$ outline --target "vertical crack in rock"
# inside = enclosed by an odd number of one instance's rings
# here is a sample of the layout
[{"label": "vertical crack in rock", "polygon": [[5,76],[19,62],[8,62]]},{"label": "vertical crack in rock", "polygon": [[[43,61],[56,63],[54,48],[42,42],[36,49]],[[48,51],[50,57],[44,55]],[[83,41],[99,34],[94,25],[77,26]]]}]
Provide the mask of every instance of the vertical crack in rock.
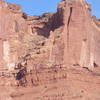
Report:
[{"label": "vertical crack in rock", "polygon": [[19,25],[17,21],[15,21],[15,32],[19,32]]},{"label": "vertical crack in rock", "polygon": [[67,30],[67,46],[69,50],[69,37],[70,39],[69,35],[69,31],[71,18],[73,8],[71,6],[70,8],[69,17],[68,17]]}]

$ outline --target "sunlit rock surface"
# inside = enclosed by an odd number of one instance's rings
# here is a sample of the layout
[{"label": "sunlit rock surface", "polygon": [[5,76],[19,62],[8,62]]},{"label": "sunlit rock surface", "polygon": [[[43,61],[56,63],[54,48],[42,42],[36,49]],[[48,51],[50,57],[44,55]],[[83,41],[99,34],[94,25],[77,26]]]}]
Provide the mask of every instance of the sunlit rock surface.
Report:
[{"label": "sunlit rock surface", "polygon": [[0,80],[1,78],[0,85],[0,89],[3,93],[0,93],[0,100],[99,100],[100,98],[100,69],[100,52],[99,48],[100,44],[100,19],[96,19],[96,17],[91,15],[91,9],[89,4],[83,0],[62,0],[58,5],[57,12],[53,13],[45,13],[40,16],[29,16],[21,11],[20,6],[15,4],[11,4],[4,1],[0,0]]}]

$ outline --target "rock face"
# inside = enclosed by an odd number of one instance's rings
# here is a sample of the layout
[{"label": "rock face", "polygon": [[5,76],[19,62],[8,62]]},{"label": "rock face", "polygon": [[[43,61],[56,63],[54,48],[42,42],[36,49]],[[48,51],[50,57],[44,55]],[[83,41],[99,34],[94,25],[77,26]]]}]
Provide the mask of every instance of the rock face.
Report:
[{"label": "rock face", "polygon": [[93,18],[91,18],[90,9],[89,5],[83,1],[77,1],[73,3],[71,1],[65,5],[68,5],[64,8],[66,9],[65,12],[65,29],[63,34],[64,34],[66,45],[65,54],[67,61],[67,65],[69,62],[69,66],[71,65],[73,66],[78,65],[82,67],[86,67],[90,69],[92,71],[96,64],[98,66],[100,65],[99,56],[99,39],[99,35],[100,31],[98,26],[97,26],[93,20]]},{"label": "rock face", "polygon": [[[2,80],[0,83],[0,89],[5,88],[5,93],[0,95],[0,100],[28,100],[30,96],[30,100],[70,100],[74,99],[81,100],[87,100],[91,99],[95,100],[100,99],[99,92],[100,84],[99,86],[100,80],[100,58],[99,54],[100,54],[99,48],[100,44],[100,19],[95,19],[97,18],[91,15],[91,9],[89,4],[83,0],[62,0],[59,4],[56,13],[46,13],[40,16],[28,16],[20,10],[20,6],[15,4],[11,4],[4,1],[0,0],[0,79]],[[9,85],[9,90],[5,87]],[[11,92],[7,94],[6,90]],[[30,86],[34,87],[31,90]],[[20,87],[15,88],[16,85]],[[89,96],[85,94],[90,93]],[[26,89],[22,87],[23,85]],[[91,86],[94,85],[94,88]]]},{"label": "rock face", "polygon": [[[20,43],[19,37],[20,39],[22,35],[23,36],[26,32],[27,34],[28,28],[27,24],[25,20],[22,16],[23,16],[23,14],[20,10],[20,7],[17,5],[10,4],[2,1],[0,1],[0,23],[1,21],[0,28],[0,38],[1,44],[0,42],[1,47],[0,50],[1,48],[0,56],[1,54],[1,59],[2,59],[4,64],[6,65],[3,66],[1,63],[0,67],[4,67],[6,69],[6,68],[9,69],[11,65],[13,68],[15,64],[15,60],[17,56],[17,51],[18,53],[17,49],[19,48],[19,49],[22,47],[15,48],[19,45],[18,44],[17,42],[19,42]],[[13,52],[16,52],[16,54],[14,53],[13,55]],[[13,45],[15,45],[14,47],[13,49]],[[19,40],[19,41],[17,41],[17,40]]]}]

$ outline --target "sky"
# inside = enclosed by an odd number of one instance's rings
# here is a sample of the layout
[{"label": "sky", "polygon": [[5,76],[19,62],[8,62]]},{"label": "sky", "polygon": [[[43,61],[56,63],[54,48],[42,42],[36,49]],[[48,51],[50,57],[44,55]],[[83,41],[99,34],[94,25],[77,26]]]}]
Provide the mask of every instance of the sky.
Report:
[{"label": "sky", "polygon": [[[21,5],[22,6],[22,10],[28,14],[29,15],[41,15],[42,13],[49,12],[55,12],[57,7],[58,2],[62,1],[60,0],[4,0],[11,3],[16,3]],[[100,0],[85,0],[88,1],[91,5],[92,3],[92,14],[96,16],[98,18],[100,18]]]},{"label": "sky", "polygon": [[92,14],[96,16],[98,18],[100,18],[100,0],[85,0],[90,3],[92,8]]}]

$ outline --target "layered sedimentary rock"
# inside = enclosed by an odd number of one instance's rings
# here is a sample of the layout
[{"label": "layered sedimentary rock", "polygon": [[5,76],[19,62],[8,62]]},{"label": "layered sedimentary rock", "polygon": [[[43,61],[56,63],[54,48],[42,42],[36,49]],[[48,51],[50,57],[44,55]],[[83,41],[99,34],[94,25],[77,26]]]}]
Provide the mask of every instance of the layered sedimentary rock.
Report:
[{"label": "layered sedimentary rock", "polygon": [[[28,100],[30,96],[30,100],[70,100],[74,99],[81,100],[88,100],[92,98],[94,100],[100,99],[98,92],[99,92],[100,74],[100,58],[99,53],[100,55],[99,47],[100,35],[99,37],[100,31],[100,19],[96,19],[96,17],[91,15],[91,9],[89,4],[83,0],[63,0],[58,4],[57,12],[53,13],[45,13],[40,16],[29,16],[21,11],[20,6],[15,4],[11,4],[1,0],[0,3],[0,79],[2,80],[0,83],[0,88],[5,88],[6,91],[8,91],[8,95],[4,90],[3,92],[5,93],[0,95],[0,100]],[[7,90],[6,86],[10,86]],[[15,86],[19,86],[19,88],[15,88]],[[90,93],[89,96],[85,94]],[[29,87],[33,87],[32,89]],[[94,85],[94,87],[91,86]],[[21,87],[27,87],[26,88]]]},{"label": "layered sedimentary rock", "polygon": [[[14,67],[18,60],[18,57],[20,57],[25,54],[27,50],[25,49],[20,51],[22,53],[19,53],[18,49],[20,50],[20,48],[24,48],[24,46],[29,44],[32,45],[31,40],[33,39],[33,44],[36,42],[42,42],[44,41],[46,43],[41,43],[47,45],[47,46],[41,46],[41,50],[43,48],[48,51],[44,51],[47,53],[46,56],[48,55],[47,60],[52,59],[60,59],[62,56],[62,61],[59,61],[62,63],[67,67],[77,66],[86,67],[92,70],[95,65],[99,66],[99,38],[99,20],[91,16],[90,10],[90,5],[88,4],[84,1],[79,1],[75,0],[71,1],[67,0],[68,1],[63,0],[59,5],[57,11],[57,13],[48,13],[44,14],[41,16],[28,16],[24,13],[21,12],[20,7],[19,5],[12,4],[1,1],[0,11],[1,15],[0,18],[1,22],[0,26],[0,30],[1,36],[0,34],[1,40],[1,55],[2,63],[6,64],[8,67],[12,66]],[[36,36],[44,39],[47,41],[40,39],[40,41],[34,39]],[[55,54],[56,49],[59,49],[57,54]],[[28,47],[30,48],[26,47],[26,48],[31,49],[35,47]],[[52,46],[47,47],[48,43]],[[58,38],[57,38],[56,34],[59,34]],[[4,14],[8,13],[6,16]],[[54,61],[52,62],[58,62],[56,61],[58,60]],[[21,44],[22,46],[18,45]],[[44,57],[44,55],[42,52],[41,55],[42,53]],[[62,49],[59,48],[62,47]],[[33,51],[30,52],[33,53]],[[59,52],[63,51],[62,52],[62,53]],[[52,43],[55,42],[57,43]]]},{"label": "layered sedimentary rock", "polygon": [[10,71],[10,66],[12,70],[14,68],[16,59],[18,55],[17,56],[18,48],[20,51],[20,48],[23,48],[21,46],[19,47],[20,41],[21,43],[23,36],[24,38],[24,34],[28,33],[28,27],[26,22],[24,18],[23,19],[23,14],[20,9],[20,6],[12,4],[7,3],[2,1],[0,1],[0,23],[1,21],[0,28],[0,38],[1,44],[0,42],[1,48],[0,47],[1,51],[0,53],[1,55],[1,61],[2,61],[4,65],[0,64],[0,67],[4,67],[4,69],[9,69]]}]

